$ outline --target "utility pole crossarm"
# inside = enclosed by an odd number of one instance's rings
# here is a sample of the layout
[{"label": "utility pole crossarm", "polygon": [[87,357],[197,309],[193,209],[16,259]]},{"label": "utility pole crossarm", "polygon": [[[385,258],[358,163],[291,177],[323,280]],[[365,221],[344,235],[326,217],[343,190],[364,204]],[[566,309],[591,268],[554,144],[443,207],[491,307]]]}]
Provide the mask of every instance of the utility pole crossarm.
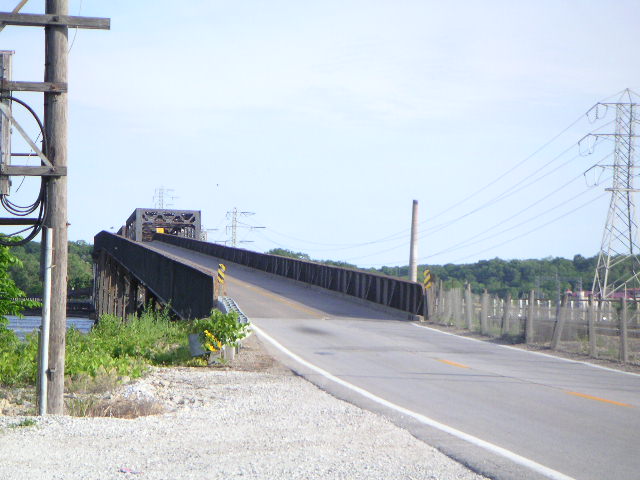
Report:
[{"label": "utility pole crossarm", "polygon": [[68,89],[67,83],[59,82],[37,82],[15,81],[4,81],[0,83],[0,92],[20,91],[25,92],[38,92],[61,93],[67,93]]},{"label": "utility pole crossarm", "polygon": [[48,14],[44,15],[38,14],[25,14],[4,12],[0,12],[0,25],[31,26],[43,27],[50,26],[65,26],[71,28],[110,30],[110,18],[86,17],[82,17],[62,15],[54,15]]},{"label": "utility pole crossarm", "polygon": [[67,175],[67,166],[25,166],[0,164],[0,175],[17,176],[37,176],[58,177]]}]

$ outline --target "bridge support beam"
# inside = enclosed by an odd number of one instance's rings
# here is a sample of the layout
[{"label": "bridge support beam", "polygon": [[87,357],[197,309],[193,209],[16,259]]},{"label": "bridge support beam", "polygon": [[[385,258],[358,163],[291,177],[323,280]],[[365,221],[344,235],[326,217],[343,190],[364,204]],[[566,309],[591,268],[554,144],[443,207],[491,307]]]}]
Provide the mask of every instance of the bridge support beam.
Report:
[{"label": "bridge support beam", "polygon": [[131,315],[141,312],[149,302],[157,303],[152,293],[125,268],[103,249],[98,254],[95,260],[95,289],[94,296],[96,313],[98,317],[105,314],[114,315],[126,319]]}]

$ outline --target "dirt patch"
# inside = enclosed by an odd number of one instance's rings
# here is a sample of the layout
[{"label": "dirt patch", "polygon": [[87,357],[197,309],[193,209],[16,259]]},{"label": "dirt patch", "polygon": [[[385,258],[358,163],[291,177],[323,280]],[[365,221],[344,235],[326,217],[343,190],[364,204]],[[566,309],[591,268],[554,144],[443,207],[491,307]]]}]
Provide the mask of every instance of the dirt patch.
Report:
[{"label": "dirt patch", "polygon": [[0,386],[0,416],[19,416],[36,415],[36,394],[35,387],[24,387],[16,388]]},{"label": "dirt patch", "polygon": [[210,368],[239,371],[261,372],[266,373],[284,375],[292,375],[291,371],[267,353],[262,341],[254,333],[243,341],[242,346],[232,362],[224,365],[214,365]]}]

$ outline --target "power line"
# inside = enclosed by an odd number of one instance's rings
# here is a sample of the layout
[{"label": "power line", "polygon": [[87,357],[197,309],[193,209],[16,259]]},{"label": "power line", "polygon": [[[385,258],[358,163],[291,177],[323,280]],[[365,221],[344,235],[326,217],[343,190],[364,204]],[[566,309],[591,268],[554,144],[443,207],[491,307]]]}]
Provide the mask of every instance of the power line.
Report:
[{"label": "power line", "polygon": [[[483,204],[451,220],[424,230],[419,238],[423,238],[430,233],[435,233],[483,209],[509,197],[517,192],[517,188],[528,179],[556,161],[572,149],[576,147],[577,143],[573,143],[559,154],[527,176]],[[528,156],[499,176],[471,194],[435,215],[418,224],[422,225],[435,219],[463,204],[489,188],[527,162],[554,142],[583,119],[586,114],[582,114],[569,125]],[[349,244],[331,244],[305,240],[269,229],[270,231],[284,237],[312,245],[338,247],[334,249],[325,249],[330,251],[346,250],[379,243],[386,243],[401,239],[404,243],[408,237],[409,229],[405,229],[378,239],[364,242]],[[551,173],[547,174],[526,185],[524,189],[535,183]],[[558,169],[574,160],[578,155],[561,165]],[[394,248],[384,250],[378,253],[383,253]]]},{"label": "power line", "polygon": [[587,206],[604,197],[605,193],[598,196],[579,206],[547,222],[517,236],[509,239],[503,242],[472,254],[455,260],[454,263],[456,263],[493,249],[500,247],[537,231],[555,222],[560,220],[573,213]]},{"label": "power line", "polygon": [[[557,167],[545,172],[548,167],[576,147],[580,147],[580,142],[571,145],[549,161],[540,166],[524,178],[513,184],[492,198],[453,219],[425,229],[420,237],[423,238],[427,235],[437,233],[484,209],[507,199],[546,178],[572,162],[580,156],[580,152]],[[351,244],[334,244],[309,241],[275,231],[272,233],[311,245],[337,247],[328,249],[332,251],[351,249],[369,245],[396,242],[393,246],[370,254],[348,258],[347,261],[357,260],[392,251],[405,246],[409,229],[405,229],[375,240]],[[531,154],[485,185],[464,198],[421,223],[429,222],[449,212],[479,195],[522,166],[533,158],[581,121],[588,113],[582,115]],[[534,206],[549,198],[579,178],[583,173],[551,192],[528,207]],[[487,232],[486,230],[456,245],[461,247],[469,246],[469,242]],[[534,219],[547,214],[556,209],[556,207],[534,217]],[[523,224],[521,223],[503,231],[501,233],[512,230]],[[506,221],[513,219],[518,213],[507,217]],[[532,180],[531,176],[544,172]],[[447,252],[455,249],[450,248],[442,251]],[[586,191],[574,197],[575,199],[586,192]],[[605,127],[599,125],[600,129]]]},{"label": "power line", "polygon": [[[491,200],[471,211],[445,223],[429,228],[425,229],[419,238],[425,238],[427,235],[437,233],[465,218],[483,209],[522,191],[522,190],[531,186],[563,167],[574,160],[579,156],[574,156],[566,162],[558,167],[531,181],[523,187],[518,192],[512,188],[507,189],[501,194]],[[372,253],[364,256],[350,258],[346,260],[351,261],[369,257],[381,253],[385,253],[405,246],[405,241],[390,248]],[[566,187],[579,178],[583,176],[582,173],[552,192],[539,201],[533,203],[533,205],[537,204]],[[574,145],[536,171],[535,173],[539,172],[543,167],[547,166],[576,145]],[[514,215],[504,221],[510,220]],[[520,185],[524,180],[515,185]]]},{"label": "power line", "polygon": [[[554,207],[526,219],[510,227],[504,229],[484,238],[474,241],[478,237],[492,230],[501,224],[506,222],[532,207],[540,203],[550,196],[551,194],[546,196],[521,210],[502,222],[497,223],[491,227],[468,239],[453,246],[425,257],[422,257],[421,260],[438,256],[442,254],[458,250],[499,236],[505,233],[546,215],[564,206],[583,195],[589,192],[592,189],[585,190],[574,196],[567,199]],[[577,179],[574,179],[567,183],[571,183]],[[557,193],[555,191],[551,193]]]},{"label": "power line", "polygon": [[[526,163],[554,142],[586,116],[582,113],[579,117],[557,134],[555,135],[532,153],[512,167],[476,191],[430,218],[419,223],[420,225],[432,221],[437,218],[470,200],[490,187]],[[384,243],[396,240],[402,237],[408,236],[410,229],[404,229],[386,236],[370,241],[347,244],[341,244],[325,243],[307,240],[283,233],[270,228],[269,231],[278,235],[311,245],[315,245],[331,247],[339,247],[334,250],[336,250],[355,248],[380,243]],[[567,149],[540,168],[528,176],[535,174],[539,171],[555,161],[570,150],[576,146],[575,142]],[[526,180],[525,178],[490,201],[499,201],[500,195],[504,195]],[[484,205],[469,212],[448,223],[461,219],[488,205]],[[327,251],[334,251],[328,248]]]}]

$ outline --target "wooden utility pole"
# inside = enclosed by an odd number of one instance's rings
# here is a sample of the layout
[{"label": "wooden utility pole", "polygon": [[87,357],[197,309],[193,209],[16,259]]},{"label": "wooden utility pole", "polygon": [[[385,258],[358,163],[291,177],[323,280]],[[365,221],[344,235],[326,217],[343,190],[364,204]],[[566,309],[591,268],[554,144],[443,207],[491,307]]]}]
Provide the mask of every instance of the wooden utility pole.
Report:
[{"label": "wooden utility pole", "polygon": [[[48,214],[44,224],[51,229],[53,237],[53,258],[51,302],[51,313],[48,386],[47,393],[48,414],[63,414],[66,323],[67,289],[67,260],[68,254],[67,237],[67,176],[52,178],[48,183]],[[44,95],[44,121],[48,144],[47,154],[54,166],[67,166],[67,136],[68,102],[67,93],[46,93]],[[67,83],[68,71],[68,27],[64,25],[57,26],[49,25],[45,27],[45,82],[54,82]],[[68,12],[68,0],[46,0],[46,14],[66,16]]]},{"label": "wooden utility pole", "polygon": [[[45,15],[17,13],[26,2],[22,0],[12,13],[0,12],[0,25],[45,27],[45,69],[44,82],[2,82],[0,90],[3,94],[15,91],[27,91],[44,92],[44,123],[47,149],[46,154],[42,153],[14,119],[10,120],[41,160],[41,166],[22,166],[10,165],[0,162],[0,177],[13,175],[48,176],[47,186],[45,227],[50,227],[53,240],[53,261],[51,285],[49,364],[47,376],[47,395],[48,413],[63,414],[64,370],[66,323],[67,283],[67,82],[68,56],[68,28],[110,29],[110,20],[105,18],[80,17],[68,16],[68,0],[46,0]],[[39,227],[39,219],[23,219],[10,218],[1,220],[6,225],[32,225]],[[10,116],[6,108],[0,108],[5,116]]]}]

